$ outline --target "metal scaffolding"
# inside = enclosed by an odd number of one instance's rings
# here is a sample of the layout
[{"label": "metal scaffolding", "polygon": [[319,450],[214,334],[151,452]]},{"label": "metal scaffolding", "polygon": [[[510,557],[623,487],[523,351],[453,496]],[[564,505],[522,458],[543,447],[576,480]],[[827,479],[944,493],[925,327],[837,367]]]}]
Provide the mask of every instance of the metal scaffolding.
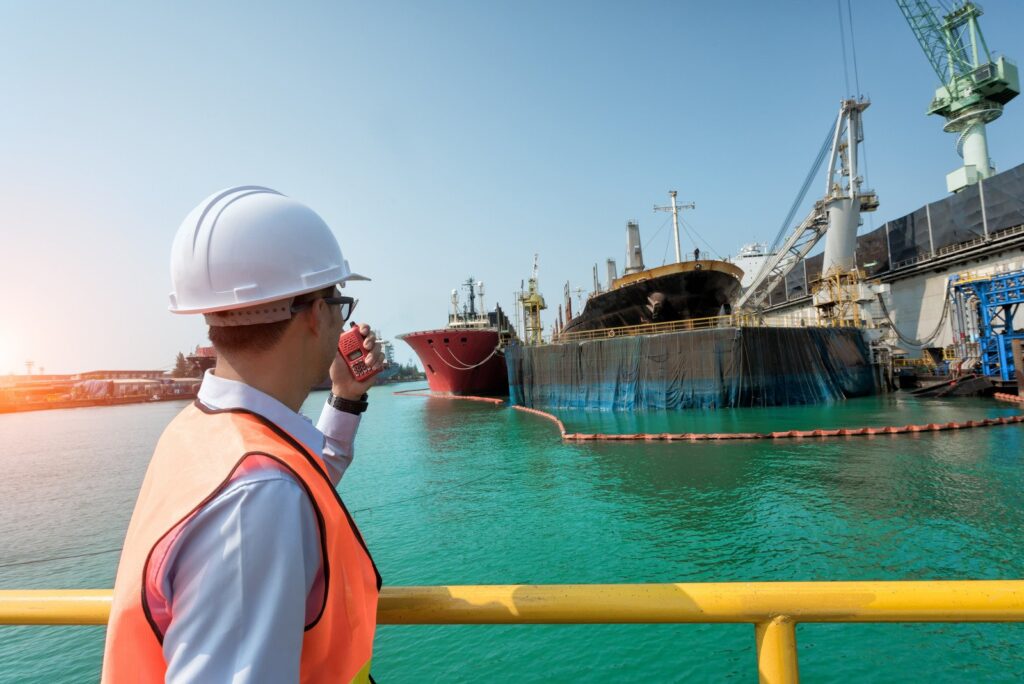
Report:
[{"label": "metal scaffolding", "polygon": [[1012,349],[1014,340],[1024,340],[1024,329],[1014,328],[1014,317],[1024,299],[1024,269],[1010,272],[985,275],[961,274],[950,277],[950,296],[953,307],[954,340],[960,358],[967,359],[976,355],[982,373],[987,376],[999,376],[1004,383],[1013,380],[1016,369]]}]

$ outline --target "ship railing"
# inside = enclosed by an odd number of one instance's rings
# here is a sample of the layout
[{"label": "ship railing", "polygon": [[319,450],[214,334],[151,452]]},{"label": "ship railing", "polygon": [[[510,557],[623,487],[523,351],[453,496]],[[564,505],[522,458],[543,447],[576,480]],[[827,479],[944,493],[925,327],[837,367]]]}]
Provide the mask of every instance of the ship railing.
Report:
[{"label": "ship railing", "polygon": [[929,358],[925,357],[921,357],[919,358],[893,358],[892,363],[893,367],[900,368],[918,368],[933,369],[937,367],[937,364]]},{"label": "ship railing", "polygon": [[[557,343],[643,335],[647,335],[730,327],[837,327],[835,321],[813,317],[787,316],[777,316],[767,317],[751,313],[737,313],[728,315],[617,327],[594,330],[563,332],[553,337],[552,342]],[[852,321],[842,325],[853,325]]]},{"label": "ship railing", "polygon": [[[760,682],[797,682],[799,678],[796,626],[807,623],[999,623],[1024,622],[1024,580],[972,580],[964,581],[886,581],[710,583],[582,585],[508,585],[383,587],[378,608],[379,625],[584,624],[746,623],[753,625]],[[0,590],[0,625],[104,625],[108,621],[112,597],[111,590]]]}]

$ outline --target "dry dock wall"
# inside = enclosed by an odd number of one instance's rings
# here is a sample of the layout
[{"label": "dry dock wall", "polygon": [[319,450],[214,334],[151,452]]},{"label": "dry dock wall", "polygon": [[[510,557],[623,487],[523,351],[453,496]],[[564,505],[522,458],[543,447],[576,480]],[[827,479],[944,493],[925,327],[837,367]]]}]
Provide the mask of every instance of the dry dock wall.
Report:
[{"label": "dry dock wall", "polygon": [[513,404],[534,408],[606,410],[679,409],[770,406],[822,403],[876,392],[869,351],[860,331],[852,328],[783,328],[737,327],[632,337],[622,337],[530,347],[515,345],[506,350],[510,397]]}]

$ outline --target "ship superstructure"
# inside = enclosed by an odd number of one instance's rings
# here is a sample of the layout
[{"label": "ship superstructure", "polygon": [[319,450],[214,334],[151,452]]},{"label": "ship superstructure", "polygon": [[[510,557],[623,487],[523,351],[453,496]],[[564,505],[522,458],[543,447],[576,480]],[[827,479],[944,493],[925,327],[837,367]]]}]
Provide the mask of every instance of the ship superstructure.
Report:
[{"label": "ship superstructure", "polygon": [[755,242],[743,245],[735,256],[727,260],[739,267],[744,274],[741,280],[741,287],[745,289],[750,285],[752,281],[771,254],[768,244]]}]

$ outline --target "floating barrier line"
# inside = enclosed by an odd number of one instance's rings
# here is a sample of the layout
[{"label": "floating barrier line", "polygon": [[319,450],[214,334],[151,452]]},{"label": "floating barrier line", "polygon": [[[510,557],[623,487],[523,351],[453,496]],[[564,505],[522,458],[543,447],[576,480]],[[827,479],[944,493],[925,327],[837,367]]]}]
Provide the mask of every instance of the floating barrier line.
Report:
[{"label": "floating barrier line", "polygon": [[536,409],[515,405],[511,407],[519,411],[536,415],[543,417],[555,423],[559,430],[562,439],[567,439],[569,437],[561,420],[552,414]]},{"label": "floating barrier line", "polygon": [[[589,433],[569,433],[561,420],[551,413],[537,409],[515,405],[512,409],[542,417],[554,423],[558,429],[563,441],[678,441],[687,442],[708,441],[802,439],[908,434],[947,431],[1024,423],[1024,414],[957,422],[914,424],[891,426],[778,431],[763,433],[752,432],[734,433],[646,433],[624,434]],[[419,389],[395,391],[395,395],[474,401],[503,405],[505,400],[489,397],[438,394]],[[992,397],[999,401],[1024,405],[1024,397],[997,392]]]},{"label": "floating barrier line", "polygon": [[[516,410],[544,417],[555,423],[564,441],[702,441],[804,439],[905,434],[935,432],[1024,423],[1024,415],[1006,416],[958,422],[915,424],[892,426],[777,431],[765,433],[748,432],[742,433],[648,433],[626,434],[584,433],[568,433],[561,420],[552,414],[536,409],[518,406],[512,406]],[[1024,398],[1000,393],[993,396],[998,400],[1024,405]]]}]

